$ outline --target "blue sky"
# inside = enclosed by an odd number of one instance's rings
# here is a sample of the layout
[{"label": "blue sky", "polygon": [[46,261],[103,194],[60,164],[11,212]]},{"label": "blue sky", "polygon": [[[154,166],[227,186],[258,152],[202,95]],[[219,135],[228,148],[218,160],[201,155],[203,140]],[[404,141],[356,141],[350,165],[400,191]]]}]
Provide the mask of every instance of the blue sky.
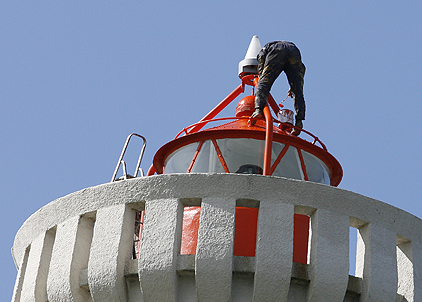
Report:
[{"label": "blue sky", "polygon": [[[275,40],[292,40],[300,49],[307,69],[304,88],[307,111],[304,127],[319,137],[343,166],[344,178],[339,187],[378,199],[422,217],[420,174],[422,170],[421,152],[422,80],[422,22],[420,17],[422,2],[418,1],[252,1],[166,1],[125,1],[105,3],[101,1],[43,1],[27,2],[5,0],[0,11],[0,152],[3,170],[0,177],[2,240],[0,255],[2,271],[0,284],[1,300],[10,301],[16,274],[10,251],[17,230],[30,215],[50,201],[86,187],[109,182],[126,136],[134,131],[146,137],[148,143],[142,166],[147,171],[158,148],[171,139],[184,127],[196,122],[241,83],[237,75],[238,62],[243,59],[252,36],[258,35],[262,44]],[[273,87],[272,94],[278,102],[285,97],[289,85],[282,74]],[[221,115],[234,116],[233,106]],[[292,101],[285,101],[286,107],[292,109]]]}]

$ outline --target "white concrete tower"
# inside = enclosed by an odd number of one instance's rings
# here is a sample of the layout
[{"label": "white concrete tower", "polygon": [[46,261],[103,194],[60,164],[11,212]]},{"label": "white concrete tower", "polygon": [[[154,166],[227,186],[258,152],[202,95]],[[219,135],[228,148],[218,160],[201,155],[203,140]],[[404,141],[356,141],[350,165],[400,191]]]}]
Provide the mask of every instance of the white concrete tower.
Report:
[{"label": "white concrete tower", "polygon": [[[245,91],[245,86],[256,86],[256,67],[248,56],[238,65],[241,84],[198,123],[185,129],[176,138],[159,149],[146,176],[134,177],[125,174],[122,180],[112,182],[78,191],[48,203],[25,221],[16,236],[12,251],[18,271],[12,301],[142,301],[147,302],[188,301],[313,301],[317,302],[354,301],[394,302],[399,301],[422,301],[422,221],[413,215],[380,201],[338,188],[342,175],[341,166],[318,138],[302,129],[301,139],[291,134],[292,123],[273,121],[270,110],[281,117],[290,115],[288,111],[281,111],[271,96],[264,111],[265,118],[251,123],[250,116],[253,111],[253,95],[246,96],[238,103],[236,115],[225,124],[211,127],[210,123],[221,110]],[[355,276],[349,276],[349,227],[358,228]],[[252,59],[259,39],[255,36],[247,53]]]}]

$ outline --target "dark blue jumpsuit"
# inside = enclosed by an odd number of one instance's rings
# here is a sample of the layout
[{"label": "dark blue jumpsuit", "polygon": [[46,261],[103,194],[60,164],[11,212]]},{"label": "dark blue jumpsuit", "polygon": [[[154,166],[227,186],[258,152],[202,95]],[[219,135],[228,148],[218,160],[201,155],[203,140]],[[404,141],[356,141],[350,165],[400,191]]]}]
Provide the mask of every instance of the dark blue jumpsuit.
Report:
[{"label": "dark blue jumpsuit", "polygon": [[294,43],[285,41],[274,41],[266,44],[257,56],[258,64],[259,81],[255,93],[255,108],[262,110],[266,103],[271,88],[274,82],[283,70],[285,72],[292,91],[294,95],[294,99],[295,115],[296,121],[305,119],[305,104],[303,92],[305,66],[301,60],[301,55],[299,50]]}]

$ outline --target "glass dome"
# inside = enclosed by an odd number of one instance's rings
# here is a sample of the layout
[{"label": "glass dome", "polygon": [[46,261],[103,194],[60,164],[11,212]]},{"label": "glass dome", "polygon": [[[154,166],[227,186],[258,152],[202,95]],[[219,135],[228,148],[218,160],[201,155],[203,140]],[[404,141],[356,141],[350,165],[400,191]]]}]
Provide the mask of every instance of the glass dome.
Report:
[{"label": "glass dome", "polygon": [[[262,169],[264,157],[264,140],[249,138],[221,138],[219,139],[208,139],[201,141],[188,144],[172,152],[164,161],[164,174],[177,173],[233,173],[262,174]],[[330,170],[324,162],[314,155],[306,151],[291,145],[274,141],[272,145],[271,164],[271,175],[311,181],[330,185]]]}]

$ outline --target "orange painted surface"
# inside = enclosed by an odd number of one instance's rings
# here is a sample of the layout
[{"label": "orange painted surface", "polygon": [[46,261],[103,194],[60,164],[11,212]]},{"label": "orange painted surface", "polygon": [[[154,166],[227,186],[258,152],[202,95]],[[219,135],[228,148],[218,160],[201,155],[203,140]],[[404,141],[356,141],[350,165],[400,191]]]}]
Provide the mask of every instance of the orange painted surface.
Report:
[{"label": "orange painted surface", "polygon": [[180,254],[185,255],[196,254],[196,250],[198,238],[198,233],[200,214],[201,207],[197,206],[190,207],[184,207],[183,220],[182,233],[181,250]]},{"label": "orange painted surface", "polygon": [[236,207],[235,225],[234,248],[234,256],[244,256],[255,257],[256,242],[257,228],[258,213],[258,209],[254,208],[242,207]]},{"label": "orange painted surface", "polygon": [[294,228],[293,251],[293,262],[307,264],[308,243],[309,233],[309,227],[310,217],[305,215],[298,214],[294,214]]},{"label": "orange painted surface", "polygon": [[[240,207],[236,207],[235,231],[234,242],[234,255],[239,256],[243,256],[254,257],[256,248],[258,209],[254,208]],[[198,206],[184,208],[182,233],[181,250],[181,255],[192,254],[196,254],[196,250],[198,238],[198,232],[201,208]],[[305,215],[294,214],[294,230],[293,253],[293,261],[306,264],[307,262],[309,227],[310,218]]]}]

